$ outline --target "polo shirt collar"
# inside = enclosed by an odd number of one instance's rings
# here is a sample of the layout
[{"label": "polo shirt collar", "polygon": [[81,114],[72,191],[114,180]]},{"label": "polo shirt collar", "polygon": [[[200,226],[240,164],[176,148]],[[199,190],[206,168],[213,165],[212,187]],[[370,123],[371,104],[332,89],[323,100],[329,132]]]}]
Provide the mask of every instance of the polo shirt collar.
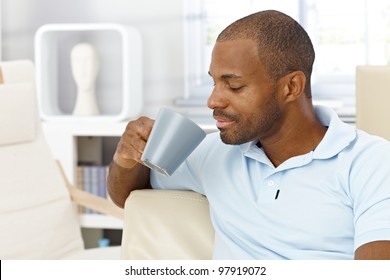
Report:
[{"label": "polo shirt collar", "polygon": [[330,158],[338,154],[352,142],[356,137],[356,131],[354,127],[341,121],[335,111],[329,108],[322,106],[315,106],[315,111],[317,116],[319,120],[323,125],[328,127],[328,129],[322,140],[314,151],[313,158],[321,159],[325,159]]}]

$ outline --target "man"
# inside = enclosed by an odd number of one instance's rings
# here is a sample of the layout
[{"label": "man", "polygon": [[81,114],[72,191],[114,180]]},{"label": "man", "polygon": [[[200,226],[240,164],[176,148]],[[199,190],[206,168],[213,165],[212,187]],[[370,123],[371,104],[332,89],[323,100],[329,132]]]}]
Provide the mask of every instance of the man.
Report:
[{"label": "man", "polygon": [[154,121],[145,117],[129,123],[119,143],[111,166],[108,180],[109,192],[113,200],[122,207],[130,191],[139,188],[187,188],[207,195],[211,208],[211,216],[216,233],[215,238],[214,259],[390,259],[390,143],[380,138],[370,136],[340,121],[333,110],[322,107],[313,108],[311,96],[310,79],[314,57],[313,46],[307,34],[301,26],[288,16],[276,11],[263,11],[238,20],[226,28],[218,37],[213,51],[209,73],[215,84],[208,101],[208,107],[212,109],[220,133],[210,134],[171,177],[159,176],[141,164],[140,158]]}]

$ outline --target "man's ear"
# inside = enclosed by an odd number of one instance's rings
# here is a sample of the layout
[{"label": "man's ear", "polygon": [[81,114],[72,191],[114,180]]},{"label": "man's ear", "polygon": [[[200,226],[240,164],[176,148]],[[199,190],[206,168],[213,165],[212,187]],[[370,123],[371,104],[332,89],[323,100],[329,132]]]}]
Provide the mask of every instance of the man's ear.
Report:
[{"label": "man's ear", "polygon": [[305,74],[301,71],[294,71],[290,73],[281,78],[279,81],[282,88],[283,96],[283,97],[286,103],[291,102],[296,100],[305,93],[306,78]]}]

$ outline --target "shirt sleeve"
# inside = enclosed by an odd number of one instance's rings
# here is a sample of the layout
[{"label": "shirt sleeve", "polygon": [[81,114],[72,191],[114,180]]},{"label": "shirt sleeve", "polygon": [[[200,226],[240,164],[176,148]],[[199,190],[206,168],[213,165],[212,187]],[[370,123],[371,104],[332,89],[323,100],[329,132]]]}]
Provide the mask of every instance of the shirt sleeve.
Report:
[{"label": "shirt sleeve", "polygon": [[357,161],[354,172],[356,174],[351,184],[351,192],[354,206],[355,240],[355,250],[362,245],[369,242],[381,240],[390,240],[390,144],[387,142],[382,142],[382,144],[371,146]]}]

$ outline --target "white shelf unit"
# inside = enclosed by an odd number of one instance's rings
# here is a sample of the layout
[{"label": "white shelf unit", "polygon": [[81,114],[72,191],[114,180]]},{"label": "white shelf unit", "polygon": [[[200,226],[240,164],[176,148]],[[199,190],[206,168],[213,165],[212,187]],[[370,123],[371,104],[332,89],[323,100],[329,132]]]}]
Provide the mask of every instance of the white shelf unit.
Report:
[{"label": "white shelf unit", "polygon": [[81,225],[85,228],[107,229],[122,229],[123,227],[123,221],[114,217],[109,217],[105,215],[91,214],[80,214],[80,217],[79,215]]},{"label": "white shelf unit", "polygon": [[[72,184],[76,185],[77,180],[76,175],[76,170],[81,152],[79,142],[84,138],[102,139],[107,138],[111,138],[111,142],[115,142],[112,137],[119,139],[125,129],[127,122],[110,123],[104,122],[87,122],[83,123],[67,122],[43,122],[42,124],[45,135],[52,152],[54,158],[60,161],[69,180]],[[124,223],[119,219],[99,214],[80,214],[80,218],[81,226],[87,228],[112,229],[122,229]],[[101,157],[103,152],[101,145],[96,145],[92,144],[87,150],[99,149],[97,151],[90,153],[91,157]],[[116,143],[111,145],[110,150],[115,150]],[[112,157],[113,154],[108,156]]]}]

